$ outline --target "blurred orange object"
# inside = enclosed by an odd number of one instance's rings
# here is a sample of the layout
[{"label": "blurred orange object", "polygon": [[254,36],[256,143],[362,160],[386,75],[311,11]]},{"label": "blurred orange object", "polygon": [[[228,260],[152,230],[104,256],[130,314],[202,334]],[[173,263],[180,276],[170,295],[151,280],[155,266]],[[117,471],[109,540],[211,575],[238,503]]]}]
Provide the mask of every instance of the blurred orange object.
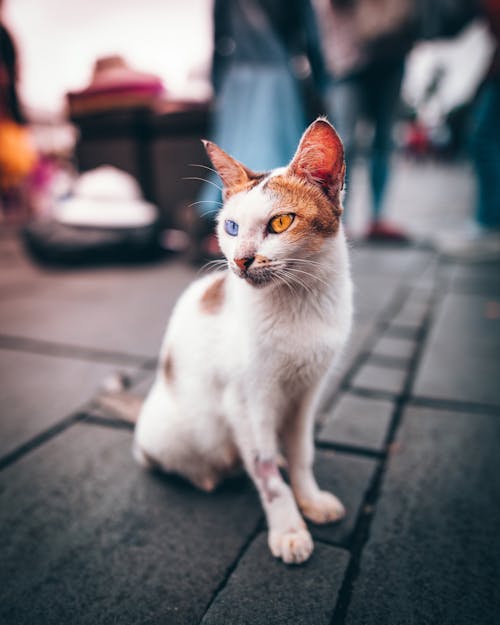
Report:
[{"label": "blurred orange object", "polygon": [[18,124],[14,121],[7,119],[0,119],[0,190],[5,191],[19,186],[32,171],[37,163],[37,154],[31,139],[29,131],[26,126]]}]

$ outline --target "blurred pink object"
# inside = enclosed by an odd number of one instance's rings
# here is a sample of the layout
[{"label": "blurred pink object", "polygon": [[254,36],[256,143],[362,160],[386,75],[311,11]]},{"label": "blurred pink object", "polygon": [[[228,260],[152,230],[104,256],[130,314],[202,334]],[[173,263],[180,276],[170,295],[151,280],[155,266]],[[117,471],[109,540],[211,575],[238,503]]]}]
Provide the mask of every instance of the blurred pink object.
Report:
[{"label": "blurred pink object", "polygon": [[157,75],[132,69],[120,55],[99,58],[94,67],[92,80],[89,86],[80,91],[67,93],[67,98],[71,117],[85,114],[127,108],[152,107],[167,94],[161,79]]}]

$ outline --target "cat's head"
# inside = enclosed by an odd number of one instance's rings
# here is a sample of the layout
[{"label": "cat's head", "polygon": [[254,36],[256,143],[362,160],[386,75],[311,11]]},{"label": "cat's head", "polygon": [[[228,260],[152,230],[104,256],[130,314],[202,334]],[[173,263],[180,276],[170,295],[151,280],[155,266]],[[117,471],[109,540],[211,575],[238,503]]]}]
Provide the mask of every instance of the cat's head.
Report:
[{"label": "cat's head", "polygon": [[204,142],[206,150],[224,185],[224,204],[217,218],[217,232],[220,246],[232,270],[253,286],[263,286],[285,281],[292,271],[300,281],[299,271],[306,271],[306,264],[315,262],[325,247],[331,245],[339,230],[342,211],[341,196],[345,173],[344,153],[342,143],[332,125],[324,119],[317,119],[305,132],[289,166],[266,173],[255,173],[226,153],[214,143]]}]

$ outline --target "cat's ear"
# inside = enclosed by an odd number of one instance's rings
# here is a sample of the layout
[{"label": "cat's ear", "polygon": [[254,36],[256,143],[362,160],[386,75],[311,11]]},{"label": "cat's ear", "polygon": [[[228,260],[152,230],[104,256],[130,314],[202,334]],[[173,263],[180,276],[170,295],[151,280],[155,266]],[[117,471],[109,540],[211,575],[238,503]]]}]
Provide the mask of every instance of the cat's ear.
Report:
[{"label": "cat's ear", "polygon": [[342,142],[334,128],[326,119],[319,118],[308,127],[301,140],[297,151],[288,168],[290,173],[305,178],[311,182],[320,186],[330,198],[334,198],[343,187],[345,174],[344,150]]},{"label": "cat's ear", "polygon": [[252,171],[228,154],[214,143],[206,140],[201,140],[213,165],[220,177],[226,190],[247,184],[248,182],[262,176]]}]

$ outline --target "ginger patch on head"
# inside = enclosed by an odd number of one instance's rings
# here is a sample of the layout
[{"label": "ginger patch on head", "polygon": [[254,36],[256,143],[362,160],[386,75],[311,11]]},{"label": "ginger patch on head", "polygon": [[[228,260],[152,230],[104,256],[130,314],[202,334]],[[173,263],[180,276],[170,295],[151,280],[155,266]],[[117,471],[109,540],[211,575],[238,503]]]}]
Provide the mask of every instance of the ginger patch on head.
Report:
[{"label": "ginger patch on head", "polygon": [[225,275],[222,275],[217,278],[210,284],[201,297],[200,304],[201,311],[207,314],[215,314],[221,310],[224,301]]},{"label": "ginger patch on head", "polygon": [[255,174],[254,177],[244,181],[239,184],[234,185],[230,187],[225,188],[223,192],[224,200],[227,201],[231,197],[240,193],[244,192],[248,192],[258,185],[266,176],[266,174]]},{"label": "ginger patch on head", "polygon": [[317,249],[321,246],[324,239],[335,235],[339,229],[342,210],[340,201],[334,202],[325,195],[320,188],[311,184],[299,177],[289,174],[284,174],[270,178],[266,185],[266,191],[273,195],[282,207],[294,215],[293,223],[288,224],[282,231],[295,239],[304,239],[312,249]]}]

